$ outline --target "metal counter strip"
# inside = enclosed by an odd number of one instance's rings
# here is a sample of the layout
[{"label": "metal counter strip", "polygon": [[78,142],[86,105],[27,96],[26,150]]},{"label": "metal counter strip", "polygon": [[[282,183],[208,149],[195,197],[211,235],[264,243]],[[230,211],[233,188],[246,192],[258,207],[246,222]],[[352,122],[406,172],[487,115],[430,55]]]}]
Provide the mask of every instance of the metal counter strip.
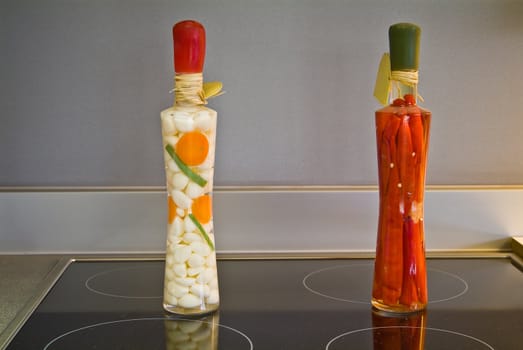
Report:
[{"label": "metal counter strip", "polygon": [[37,288],[35,288],[35,292],[21,310],[16,314],[15,318],[11,321],[0,335],[0,350],[4,350],[35,310],[64,272],[73,260],[67,257],[61,257],[58,261],[39,284]]}]

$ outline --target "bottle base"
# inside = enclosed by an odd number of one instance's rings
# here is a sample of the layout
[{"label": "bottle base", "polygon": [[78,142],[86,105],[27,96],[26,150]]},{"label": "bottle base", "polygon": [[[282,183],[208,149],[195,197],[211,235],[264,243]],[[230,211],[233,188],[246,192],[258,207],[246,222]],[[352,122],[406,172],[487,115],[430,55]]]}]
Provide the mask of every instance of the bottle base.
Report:
[{"label": "bottle base", "polygon": [[211,305],[207,304],[205,308],[195,307],[197,308],[186,308],[174,305],[167,304],[163,303],[163,309],[167,312],[171,314],[177,315],[192,316],[201,316],[211,314],[218,310],[220,304],[213,304]]},{"label": "bottle base", "polygon": [[391,305],[385,304],[379,300],[373,298],[371,301],[372,306],[377,310],[383,314],[393,316],[393,315],[408,314],[417,313],[422,311],[426,309],[426,304],[420,303],[416,303],[409,305],[403,305],[399,304],[395,305]]}]

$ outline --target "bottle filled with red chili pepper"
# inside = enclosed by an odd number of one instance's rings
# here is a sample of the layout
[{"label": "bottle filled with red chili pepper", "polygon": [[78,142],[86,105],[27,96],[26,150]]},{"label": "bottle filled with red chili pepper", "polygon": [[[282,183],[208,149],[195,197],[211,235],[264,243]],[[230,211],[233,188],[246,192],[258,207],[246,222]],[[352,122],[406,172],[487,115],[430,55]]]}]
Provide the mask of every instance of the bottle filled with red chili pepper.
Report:
[{"label": "bottle filled with red chili pepper", "polygon": [[399,23],[389,27],[390,56],[386,54],[382,60],[378,80],[385,70],[387,79],[386,88],[382,89],[388,96],[388,105],[375,112],[379,187],[379,214],[372,297],[372,305],[382,311],[396,313],[409,313],[425,309],[428,301],[425,253],[423,204],[431,112],[416,105],[419,98],[417,92],[419,57],[420,27],[409,23]]}]

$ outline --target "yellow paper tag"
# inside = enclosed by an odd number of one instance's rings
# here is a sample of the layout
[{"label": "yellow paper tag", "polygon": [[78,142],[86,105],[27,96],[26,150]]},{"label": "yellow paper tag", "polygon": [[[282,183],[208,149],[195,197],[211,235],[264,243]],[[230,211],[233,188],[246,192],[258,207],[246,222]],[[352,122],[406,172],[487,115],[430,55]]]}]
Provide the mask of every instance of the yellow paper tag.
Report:
[{"label": "yellow paper tag", "polygon": [[388,104],[388,98],[391,84],[390,83],[391,70],[390,59],[390,55],[386,52],[382,57],[380,63],[376,79],[374,91],[374,97],[384,106]]},{"label": "yellow paper tag", "polygon": [[218,96],[224,93],[223,92],[222,90],[223,86],[222,82],[204,82],[202,87],[204,96],[205,100],[206,99]]}]

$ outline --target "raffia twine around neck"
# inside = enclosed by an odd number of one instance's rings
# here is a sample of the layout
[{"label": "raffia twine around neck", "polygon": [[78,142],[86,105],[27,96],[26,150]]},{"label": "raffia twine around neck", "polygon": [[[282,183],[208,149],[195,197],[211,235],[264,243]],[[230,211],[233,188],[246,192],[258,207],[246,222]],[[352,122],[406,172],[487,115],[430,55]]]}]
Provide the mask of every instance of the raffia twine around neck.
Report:
[{"label": "raffia twine around neck", "polygon": [[174,89],[175,99],[174,98],[175,104],[188,104],[203,105],[208,104],[203,90],[203,73],[193,73],[191,74],[175,74],[175,85]]}]

